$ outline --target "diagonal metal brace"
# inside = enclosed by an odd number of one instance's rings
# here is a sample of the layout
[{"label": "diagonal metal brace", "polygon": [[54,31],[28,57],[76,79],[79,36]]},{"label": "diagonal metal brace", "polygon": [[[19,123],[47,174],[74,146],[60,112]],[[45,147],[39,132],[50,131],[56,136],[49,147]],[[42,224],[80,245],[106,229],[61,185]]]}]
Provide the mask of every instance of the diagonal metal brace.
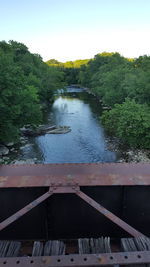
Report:
[{"label": "diagonal metal brace", "polygon": [[35,207],[37,206],[52,195],[54,193],[49,191],[47,192],[41,196],[36,199],[32,202],[23,208],[21,209],[17,212],[2,222],[0,224],[0,231],[7,227],[8,226],[12,223],[17,220],[21,217],[27,213]]},{"label": "diagonal metal brace", "polygon": [[80,191],[76,191],[76,195],[77,195],[86,202],[93,207],[110,220],[114,223],[116,224],[130,234],[131,236],[136,237],[142,236],[145,237],[145,235],[138,231],[128,224],[122,220],[114,214],[105,208],[90,197],[81,191],[79,190]]},{"label": "diagonal metal brace", "polygon": [[52,195],[52,194],[63,193],[75,193],[77,189],[78,191],[79,189],[80,188],[76,185],[73,184],[68,186],[58,185],[52,185],[49,187],[49,191],[44,194],[23,208],[16,212],[16,213],[9,217],[5,220],[0,223],[0,231],[2,230],[21,217],[27,213],[35,207],[37,206]]},{"label": "diagonal metal brace", "polygon": [[77,186],[55,186],[57,187],[52,186],[48,189],[50,190],[44,194],[17,212],[2,222],[0,224],[0,231],[2,230],[15,221],[27,213],[35,207],[37,206],[52,195],[56,193],[74,193],[77,195],[97,210],[114,223],[116,224],[130,234],[131,236],[136,237],[142,236],[145,237],[142,233],[138,231],[125,222],[108,210],[91,198],[80,190],[79,186],[75,185]]}]

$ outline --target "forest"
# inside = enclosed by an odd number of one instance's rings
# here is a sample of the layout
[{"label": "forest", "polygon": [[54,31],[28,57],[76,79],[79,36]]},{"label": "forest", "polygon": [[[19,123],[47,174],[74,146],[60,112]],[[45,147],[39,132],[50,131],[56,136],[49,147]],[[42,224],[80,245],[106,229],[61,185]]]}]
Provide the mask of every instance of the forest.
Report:
[{"label": "forest", "polygon": [[108,133],[117,137],[122,140],[123,143],[130,147],[150,149],[150,57],[146,56],[141,56],[136,59],[128,59],[121,56],[117,53],[103,53],[95,56],[96,57],[85,66],[81,67],[81,70],[79,74],[79,83],[91,89],[102,101],[111,110],[104,111],[102,117],[102,121]]},{"label": "forest", "polygon": [[79,73],[78,80],[79,84],[87,87],[102,100],[102,101],[110,110],[104,111],[101,118],[105,128],[108,132],[110,134],[119,138],[127,146],[135,148],[142,148],[146,149],[150,148],[150,57],[146,55],[140,57],[136,59],[128,59],[123,57],[117,53],[103,53],[95,56],[94,59],[89,61],[87,65],[81,66],[81,70]]},{"label": "forest", "polygon": [[41,123],[43,111],[47,104],[53,102],[53,94],[58,88],[62,88],[67,85],[74,84],[84,87],[98,97],[106,108],[101,117],[102,122],[106,130],[110,135],[115,136],[128,147],[150,149],[150,57],[145,55],[135,59],[125,58],[118,53],[109,53],[105,52],[97,55],[92,59],[70,61],[63,63],[53,59],[43,62],[42,58],[37,54],[32,54],[24,44],[13,41],[6,42],[2,41],[0,44],[0,129],[0,143],[4,143],[18,138],[19,134],[19,129],[23,126],[29,124],[35,126]]}]

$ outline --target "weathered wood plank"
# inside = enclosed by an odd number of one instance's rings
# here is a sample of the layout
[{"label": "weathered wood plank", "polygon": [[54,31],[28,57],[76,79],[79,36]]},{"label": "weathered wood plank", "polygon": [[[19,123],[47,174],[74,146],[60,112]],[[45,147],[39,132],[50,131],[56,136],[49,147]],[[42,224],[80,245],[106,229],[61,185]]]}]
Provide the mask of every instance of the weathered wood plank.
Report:
[{"label": "weathered wood plank", "polygon": [[78,244],[79,254],[88,254],[93,253],[91,254],[102,253],[107,253],[111,252],[110,242],[110,238],[108,237],[103,237],[99,238],[93,238],[87,239],[89,238],[78,239]]},{"label": "weathered wood plank", "polygon": [[0,257],[15,257],[19,255],[19,253],[21,246],[21,242],[15,241],[0,241]]}]

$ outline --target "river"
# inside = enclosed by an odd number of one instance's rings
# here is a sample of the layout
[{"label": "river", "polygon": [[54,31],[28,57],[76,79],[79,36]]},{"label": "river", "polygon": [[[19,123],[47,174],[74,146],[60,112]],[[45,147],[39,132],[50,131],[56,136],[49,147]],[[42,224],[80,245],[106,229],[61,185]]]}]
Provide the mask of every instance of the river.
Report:
[{"label": "river", "polygon": [[98,100],[93,95],[89,94],[83,90],[78,88],[68,87],[67,92],[57,95],[53,104],[45,115],[45,125],[52,125],[71,126],[71,132],[64,134],[48,134],[36,137],[26,139],[26,144],[20,147],[20,149],[16,159],[19,160],[34,159],[38,163],[77,163],[100,162],[117,162],[118,156],[115,151],[110,151],[107,146],[107,137],[99,119],[99,115],[101,114],[102,108]]}]

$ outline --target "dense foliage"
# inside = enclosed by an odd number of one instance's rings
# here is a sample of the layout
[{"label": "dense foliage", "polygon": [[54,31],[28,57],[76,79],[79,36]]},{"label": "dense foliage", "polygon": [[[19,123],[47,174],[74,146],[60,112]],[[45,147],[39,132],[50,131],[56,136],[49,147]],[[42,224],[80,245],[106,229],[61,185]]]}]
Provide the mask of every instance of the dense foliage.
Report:
[{"label": "dense foliage", "polygon": [[44,63],[39,55],[30,53],[27,48],[24,44],[12,41],[8,43],[1,41],[0,44],[0,142],[7,142],[11,140],[17,139],[19,132],[19,128],[27,124],[35,125],[39,124],[42,118],[42,107],[43,103],[51,101],[54,90],[58,88],[62,85],[61,81],[63,80],[63,72],[57,68],[49,67]]},{"label": "dense foliage", "polygon": [[102,118],[102,122],[103,122],[107,131],[111,134],[115,135],[119,138],[123,139],[125,144],[126,144],[132,147],[141,148],[150,148],[150,109],[147,105],[141,104],[136,103],[135,100],[132,100],[126,99],[124,103],[122,104],[115,104],[113,109],[109,111],[105,111],[103,114]]},{"label": "dense foliage", "polygon": [[117,53],[103,53],[97,55],[85,65],[81,67],[79,75],[79,83],[83,86],[87,87],[103,101],[103,104],[111,108],[111,110],[103,113],[102,119],[105,126],[109,133],[115,135],[128,145],[133,147],[150,148],[150,107],[150,57],[146,56],[142,56],[136,59],[127,59],[121,56]]},{"label": "dense foliage", "polygon": [[87,65],[86,64],[90,61],[87,59],[82,60],[68,61],[64,63],[58,61],[54,59],[51,59],[46,62],[48,66],[58,67],[64,72],[65,76],[65,81],[68,85],[73,84],[78,84],[79,78],[79,74],[81,66]]}]

